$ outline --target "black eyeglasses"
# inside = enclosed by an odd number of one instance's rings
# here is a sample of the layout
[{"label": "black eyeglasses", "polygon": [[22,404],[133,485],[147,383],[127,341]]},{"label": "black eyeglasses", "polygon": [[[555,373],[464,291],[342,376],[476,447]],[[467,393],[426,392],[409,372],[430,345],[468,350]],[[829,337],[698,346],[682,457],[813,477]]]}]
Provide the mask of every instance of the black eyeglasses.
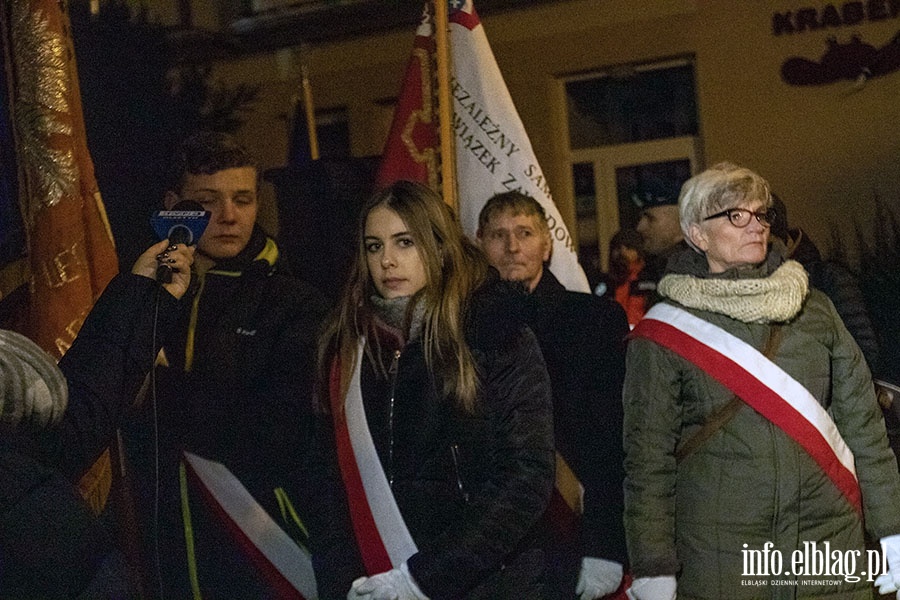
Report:
[{"label": "black eyeglasses", "polygon": [[744,228],[749,224],[752,216],[756,217],[757,221],[765,227],[770,227],[776,217],[776,211],[770,208],[764,211],[751,211],[746,209],[736,208],[731,208],[709,216],[702,220],[706,221],[722,217],[727,217],[732,225],[738,228]]}]

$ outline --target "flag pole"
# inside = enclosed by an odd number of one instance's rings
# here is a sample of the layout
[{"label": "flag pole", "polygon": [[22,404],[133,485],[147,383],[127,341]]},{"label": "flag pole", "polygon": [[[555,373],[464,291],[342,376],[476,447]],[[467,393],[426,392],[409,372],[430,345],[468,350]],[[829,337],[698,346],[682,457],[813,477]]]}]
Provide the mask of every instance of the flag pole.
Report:
[{"label": "flag pole", "polygon": [[437,69],[437,83],[439,130],[441,158],[442,192],[444,201],[457,213],[459,208],[456,186],[455,151],[452,125],[452,107],[450,93],[450,61],[448,5],[447,0],[434,0],[436,61]]},{"label": "flag pole", "polygon": [[312,160],[317,160],[320,158],[316,127],[315,112],[311,84],[309,78],[309,71],[306,59],[305,45],[301,44],[300,51],[302,100],[304,107],[305,117],[310,150],[310,156]]}]

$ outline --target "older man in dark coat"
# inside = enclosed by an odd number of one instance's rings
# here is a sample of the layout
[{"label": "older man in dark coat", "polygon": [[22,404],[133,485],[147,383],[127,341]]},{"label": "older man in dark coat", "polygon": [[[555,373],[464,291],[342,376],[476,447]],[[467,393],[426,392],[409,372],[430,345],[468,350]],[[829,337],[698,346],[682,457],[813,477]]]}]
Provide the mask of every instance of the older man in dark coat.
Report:
[{"label": "older man in dark coat", "polygon": [[[523,316],[539,341],[551,380],[554,404],[554,429],[557,451],[557,489],[560,493],[547,516],[555,528],[554,540],[546,546],[550,570],[559,598],[593,600],[616,591],[620,587],[626,555],[622,517],[623,504],[622,429],[621,391],[624,372],[624,341],[629,329],[625,313],[614,301],[589,294],[567,291],[546,267],[552,246],[544,209],[532,198],[513,191],[491,197],[480,213],[478,239],[489,261],[505,280],[520,282],[526,294]],[[579,539],[574,544],[562,534],[567,516],[575,528],[568,531]],[[583,497],[566,493],[581,484]]]}]

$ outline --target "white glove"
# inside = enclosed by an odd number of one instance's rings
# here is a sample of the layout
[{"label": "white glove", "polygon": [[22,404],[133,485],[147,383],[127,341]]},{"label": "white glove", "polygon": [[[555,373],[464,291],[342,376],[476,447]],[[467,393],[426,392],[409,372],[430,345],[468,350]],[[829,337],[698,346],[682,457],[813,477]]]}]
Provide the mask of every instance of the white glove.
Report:
[{"label": "white glove", "polygon": [[583,557],[575,593],[579,596],[579,600],[596,600],[615,591],[620,585],[623,574],[623,567],[620,563],[593,557]]},{"label": "white glove", "polygon": [[882,574],[875,580],[874,584],[878,589],[880,594],[886,594],[897,592],[897,598],[900,600],[900,570],[900,534],[885,537],[880,540],[882,551],[885,556],[888,567],[888,571]]},{"label": "white glove", "polygon": [[368,577],[361,577],[354,581],[347,596],[347,600],[430,600],[427,596],[422,592],[412,577],[405,562],[398,569],[394,569]]},{"label": "white glove", "polygon": [[631,586],[627,591],[627,595],[630,600],[675,600],[677,596],[676,593],[676,577],[670,576],[641,577],[634,580]]}]

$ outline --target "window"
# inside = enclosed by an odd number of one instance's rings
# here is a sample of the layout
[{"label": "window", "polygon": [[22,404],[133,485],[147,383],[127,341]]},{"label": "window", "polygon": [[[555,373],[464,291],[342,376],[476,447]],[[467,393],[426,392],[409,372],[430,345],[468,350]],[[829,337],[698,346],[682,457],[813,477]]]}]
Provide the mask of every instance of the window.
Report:
[{"label": "window", "polygon": [[602,74],[566,82],[571,148],[578,149],[686,136],[698,135],[697,113],[694,87],[694,71],[692,63],[681,61],[674,64],[661,64],[637,67],[624,67]]},{"label": "window", "polygon": [[634,228],[639,217],[639,209],[632,199],[647,179],[663,179],[676,189],[699,168],[699,123],[694,81],[694,64],[689,58],[652,64],[622,66],[602,72],[573,76],[565,80],[570,156],[580,258],[583,265],[599,262],[602,269],[608,267],[607,247],[610,239],[620,228]]}]

